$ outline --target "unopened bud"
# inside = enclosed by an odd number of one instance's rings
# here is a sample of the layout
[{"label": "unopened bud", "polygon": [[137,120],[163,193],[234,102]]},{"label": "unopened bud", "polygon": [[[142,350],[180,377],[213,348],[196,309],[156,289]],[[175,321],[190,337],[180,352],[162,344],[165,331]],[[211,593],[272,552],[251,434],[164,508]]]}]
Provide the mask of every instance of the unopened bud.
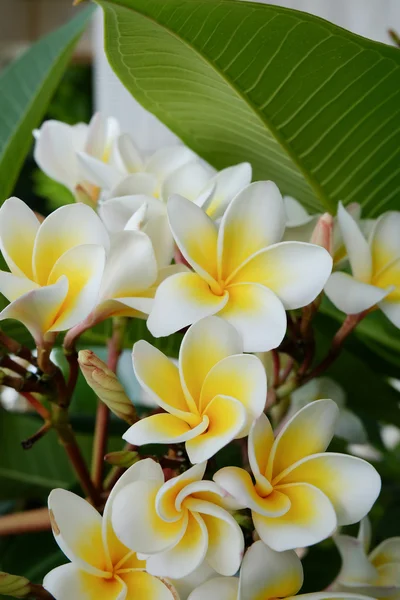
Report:
[{"label": "unopened bud", "polygon": [[122,385],[119,381],[115,373],[93,352],[89,350],[83,350],[79,352],[78,359],[82,373],[88,384],[93,390],[101,401],[117,416],[131,425],[138,420],[135,409],[132,403],[126,394]]},{"label": "unopened bud", "polygon": [[0,572],[0,594],[17,598],[25,598],[29,596],[31,592],[31,585],[28,579],[24,577],[8,574],[9,573]]},{"label": "unopened bud", "polygon": [[334,221],[333,217],[328,213],[324,213],[319,219],[313,232],[311,239],[311,243],[321,246],[327,250],[332,256],[333,252],[333,231]]},{"label": "unopened bud", "polygon": [[120,451],[112,452],[108,453],[105,457],[105,461],[114,466],[128,468],[140,460],[140,455],[136,452],[127,450],[125,451]]}]

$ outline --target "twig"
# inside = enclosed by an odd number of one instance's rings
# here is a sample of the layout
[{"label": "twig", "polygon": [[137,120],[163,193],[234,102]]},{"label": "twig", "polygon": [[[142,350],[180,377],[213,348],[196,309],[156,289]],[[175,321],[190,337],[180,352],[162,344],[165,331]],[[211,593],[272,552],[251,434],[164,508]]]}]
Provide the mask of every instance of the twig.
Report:
[{"label": "twig", "polygon": [[50,412],[42,405],[40,401],[33,396],[30,392],[20,392],[21,394],[28,402],[34,409],[45,421],[50,420],[51,416]]},{"label": "twig", "polygon": [[29,373],[28,372],[29,377],[26,379],[21,378],[23,377],[7,375],[4,371],[0,371],[0,384],[14,389],[18,392],[30,392],[44,394],[46,393],[46,384],[39,380],[37,380],[35,376]]},{"label": "twig", "polygon": [[0,536],[14,535],[35,532],[51,530],[51,526],[48,509],[46,508],[41,508],[39,509],[31,510],[9,514],[0,517]]},{"label": "twig", "polygon": [[21,444],[24,450],[30,450],[36,442],[43,438],[46,433],[50,430],[52,425],[50,421],[44,423],[42,427],[34,434],[25,440],[21,442]]},{"label": "twig", "polygon": [[[97,490],[101,490],[103,482],[104,462],[104,457],[107,451],[108,430],[110,414],[108,407],[100,400],[98,402],[94,438],[93,443],[92,466],[92,477]],[[108,355],[107,366],[114,372],[116,372],[119,358],[123,347],[123,341],[127,320],[124,318],[113,318],[113,332],[108,344]]]},{"label": "twig", "polygon": [[27,369],[20,364],[13,360],[10,356],[6,355],[5,355],[1,357],[0,362],[1,367],[8,369],[19,375],[24,378],[26,377],[28,373]]},{"label": "twig", "polygon": [[286,381],[292,371],[292,370],[294,366],[294,359],[291,357],[289,357],[288,361],[282,373],[280,378],[279,385],[283,385]]},{"label": "twig", "polygon": [[72,396],[75,389],[79,373],[78,354],[76,349],[69,350],[64,348],[64,353],[68,362],[69,366],[69,375],[67,383],[67,388],[68,404],[71,402]]},{"label": "twig", "polygon": [[55,600],[54,598],[42,585],[30,584],[30,595],[37,600]]},{"label": "twig", "polygon": [[391,29],[390,28],[388,32],[393,42],[400,48],[400,38],[399,34],[395,31]]},{"label": "twig", "polygon": [[280,358],[279,353],[275,350],[271,350],[273,365],[273,372],[274,376],[273,381],[273,387],[275,388],[279,385],[280,375]]},{"label": "twig", "polygon": [[8,352],[24,359],[32,364],[37,365],[36,358],[32,356],[30,349],[20,344],[20,343],[6,335],[3,331],[0,331],[0,346],[3,346]]}]

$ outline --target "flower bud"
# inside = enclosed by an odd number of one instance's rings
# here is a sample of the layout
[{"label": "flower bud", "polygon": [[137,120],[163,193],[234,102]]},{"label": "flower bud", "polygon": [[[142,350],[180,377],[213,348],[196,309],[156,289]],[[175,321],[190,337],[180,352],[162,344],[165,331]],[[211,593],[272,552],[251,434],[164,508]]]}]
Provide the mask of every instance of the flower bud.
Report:
[{"label": "flower bud", "polygon": [[28,579],[24,577],[9,574],[4,572],[0,572],[0,594],[17,598],[25,598],[29,596],[31,591],[31,585]]},{"label": "flower bud", "polygon": [[327,250],[332,256],[333,252],[333,231],[334,221],[333,217],[329,213],[325,213],[320,217],[314,230],[311,239],[311,243],[321,246]]},{"label": "flower bud", "polygon": [[101,401],[105,403],[114,414],[131,425],[137,421],[136,411],[132,403],[126,394],[122,385],[117,378],[116,374],[108,368],[106,364],[90,350],[83,350],[79,352],[78,360],[82,373],[88,384],[98,396]]},{"label": "flower bud", "polygon": [[114,466],[128,468],[140,460],[140,456],[137,452],[126,450],[121,451],[117,451],[108,453],[105,457],[106,462]]}]

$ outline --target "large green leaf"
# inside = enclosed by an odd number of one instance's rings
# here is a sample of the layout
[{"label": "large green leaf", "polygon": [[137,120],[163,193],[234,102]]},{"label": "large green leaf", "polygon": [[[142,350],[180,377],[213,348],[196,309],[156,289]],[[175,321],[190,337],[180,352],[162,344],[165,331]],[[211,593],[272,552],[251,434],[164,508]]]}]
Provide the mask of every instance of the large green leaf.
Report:
[{"label": "large green leaf", "polygon": [[90,7],[80,11],[75,18],[57,30],[38,41],[25,53],[8,67],[0,76],[0,202],[4,201],[11,193],[23,162],[32,144],[32,130],[39,124],[45,113],[49,102],[63,74],[77,40],[87,24],[94,8]]},{"label": "large green leaf", "polygon": [[95,0],[104,8],[106,50],[111,66],[129,91],[198,153],[219,169],[244,159],[253,163],[255,179],[269,178],[277,182],[283,192],[292,194],[311,210],[334,209],[338,201],[362,203],[366,214],[374,215],[390,207],[399,207],[400,175],[400,50],[362,38],[323,20],[305,13],[273,6],[235,0]]}]

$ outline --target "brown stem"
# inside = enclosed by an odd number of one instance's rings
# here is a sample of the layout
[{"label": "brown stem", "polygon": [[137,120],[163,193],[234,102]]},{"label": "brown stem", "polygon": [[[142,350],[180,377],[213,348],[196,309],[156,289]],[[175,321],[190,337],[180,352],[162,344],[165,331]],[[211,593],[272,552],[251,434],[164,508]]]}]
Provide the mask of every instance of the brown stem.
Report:
[{"label": "brown stem", "polygon": [[39,381],[33,376],[28,372],[29,377],[26,379],[20,378],[22,377],[8,375],[4,372],[0,372],[0,384],[5,386],[10,387],[21,393],[24,392],[30,392],[44,394],[46,393],[46,386],[43,382]]},{"label": "brown stem", "polygon": [[367,310],[355,315],[348,315],[340,328],[335,335],[332,341],[331,347],[327,355],[313,370],[303,377],[301,377],[301,384],[303,385],[312,379],[320,376],[328,369],[341,353],[345,341],[350,334],[360,322],[371,310]]},{"label": "brown stem", "polygon": [[10,353],[20,357],[35,365],[37,364],[36,359],[28,348],[20,344],[20,343],[6,335],[3,331],[0,331],[0,346],[2,346]]},{"label": "brown stem", "polygon": [[53,409],[53,418],[52,423],[57,432],[60,442],[64,447],[70,461],[76,473],[81,486],[95,507],[101,506],[101,498],[91,479],[89,472],[71,426],[68,420],[68,414],[67,410],[54,404]]},{"label": "brown stem", "polygon": [[36,600],[55,600],[54,598],[42,585],[30,584],[30,596]]},{"label": "brown stem", "polygon": [[51,429],[51,421],[44,423],[44,425],[34,434],[25,440],[21,442],[21,444],[24,450],[30,450],[36,442],[43,438],[46,433]]},{"label": "brown stem", "polygon": [[66,350],[66,348],[64,352],[69,365],[69,375],[67,383],[67,390],[68,404],[71,402],[72,396],[75,389],[79,373],[78,353],[75,349],[71,350]]},{"label": "brown stem", "polygon": [[5,355],[1,357],[0,362],[0,366],[4,368],[8,369],[21,376],[22,377],[26,377],[28,373],[27,369],[15,361],[9,356]]},{"label": "brown stem", "polygon": [[38,509],[8,514],[0,517],[0,536],[15,535],[34,532],[45,531],[50,530],[51,528],[49,513],[47,508],[42,508]]},{"label": "brown stem", "polygon": [[271,353],[272,353],[273,369],[273,386],[274,388],[278,386],[279,385],[280,373],[280,359],[279,354],[276,350],[272,350]]},{"label": "brown stem", "polygon": [[39,400],[34,397],[31,393],[27,392],[21,392],[21,394],[41,417],[46,421],[51,419],[50,418],[51,416],[49,411],[43,406]]},{"label": "brown stem", "polygon": [[283,385],[286,381],[291,373],[294,366],[294,362],[293,358],[290,357],[282,373],[280,378],[279,385]]}]

